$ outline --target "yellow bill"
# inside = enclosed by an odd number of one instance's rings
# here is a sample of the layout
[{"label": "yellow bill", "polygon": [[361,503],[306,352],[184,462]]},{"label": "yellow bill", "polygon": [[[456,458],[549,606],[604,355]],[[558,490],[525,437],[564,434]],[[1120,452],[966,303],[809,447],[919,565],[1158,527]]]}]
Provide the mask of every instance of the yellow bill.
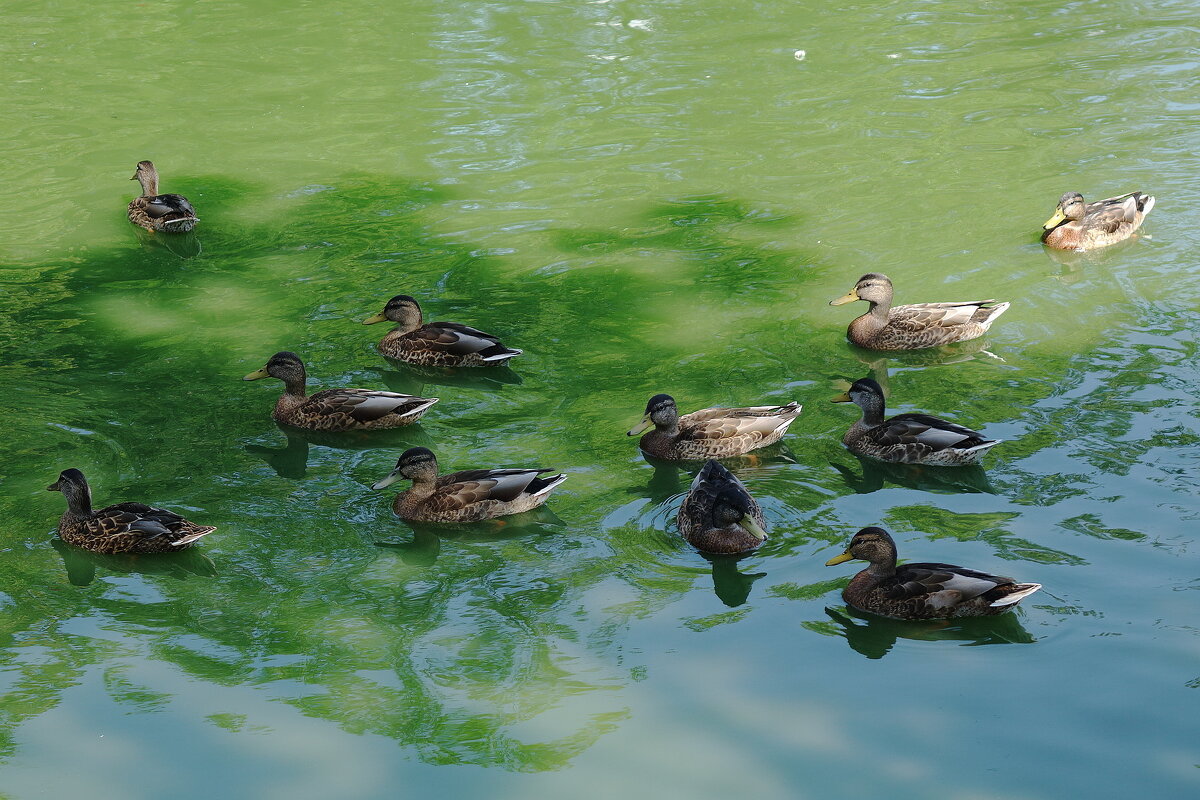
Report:
[{"label": "yellow bill", "polygon": [[753,517],[747,514],[740,521],[741,526],[757,538],[765,541],[768,537],[767,533],[757,522]]},{"label": "yellow bill", "polygon": [[860,299],[857,293],[857,286],[845,295],[836,299],[830,301],[830,306],[837,306],[856,301]]},{"label": "yellow bill", "polygon": [[262,368],[243,376],[243,381],[251,381],[270,377],[265,366]]},{"label": "yellow bill", "polygon": [[653,422],[648,414],[643,417],[643,418],[636,426],[627,432],[627,436],[635,436],[644,432],[653,426]]},{"label": "yellow bill", "polygon": [[847,551],[827,561],[825,565],[827,566],[831,566],[843,563],[854,559],[854,557]]},{"label": "yellow bill", "polygon": [[1057,226],[1066,219],[1066,218],[1061,208],[1059,208],[1050,219],[1045,222],[1043,226],[1044,230],[1051,230]]},{"label": "yellow bill", "polygon": [[388,321],[384,313],[382,312],[363,320],[362,324],[369,325]]},{"label": "yellow bill", "polygon": [[848,392],[844,392],[841,394],[836,396],[829,401],[835,403],[842,403],[853,402]]}]

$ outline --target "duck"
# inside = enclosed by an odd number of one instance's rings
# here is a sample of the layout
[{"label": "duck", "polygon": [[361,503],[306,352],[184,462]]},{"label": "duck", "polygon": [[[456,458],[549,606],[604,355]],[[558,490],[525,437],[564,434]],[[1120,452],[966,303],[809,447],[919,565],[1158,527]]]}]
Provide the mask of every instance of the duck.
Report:
[{"label": "duck", "polygon": [[421,366],[450,367],[474,367],[503,365],[524,351],[507,347],[496,337],[479,330],[455,322],[437,322],[423,323],[422,311],[416,299],[408,295],[398,295],[391,298],[380,313],[363,320],[364,326],[389,321],[397,324],[377,345],[379,352],[386,357]]},{"label": "duck", "polygon": [[1010,611],[1022,600],[1043,587],[1036,583],[1017,583],[1013,578],[997,576],[953,565],[940,563],[908,563],[897,566],[897,548],[890,534],[881,527],[864,527],[856,533],[843,553],[827,561],[827,567],[853,560],[867,561],[870,565],[853,577],[843,592],[843,598],[852,608],[896,619],[915,620],[992,616]]},{"label": "duck", "polygon": [[1127,239],[1139,228],[1154,206],[1155,197],[1136,191],[1088,204],[1079,192],[1068,192],[1061,196],[1053,216],[1044,223],[1040,241],[1053,249],[1084,251],[1105,247]]},{"label": "duck", "polygon": [[401,519],[418,522],[453,523],[474,522],[525,512],[543,505],[552,491],[568,477],[564,474],[544,475],[555,471],[543,468],[483,469],[467,470],[440,476],[436,455],[426,447],[414,447],[403,452],[391,473],[370,487],[375,490],[383,489],[402,479],[412,480],[412,487],[395,496],[393,510]]},{"label": "duck", "polygon": [[276,403],[272,416],[280,424],[315,431],[342,431],[396,428],[414,423],[434,404],[438,402],[438,398],[424,398],[395,392],[355,388],[329,389],[306,396],[306,371],[303,361],[293,352],[283,351],[273,355],[264,367],[246,375],[243,380],[250,381],[271,377],[284,381],[285,392]]},{"label": "duck", "polygon": [[142,192],[140,196],[133,199],[128,205],[128,217],[131,222],[151,232],[158,231],[176,233],[183,233],[193,230],[199,221],[192,204],[180,194],[158,194],[159,175],[152,161],[145,160],[139,162],[131,179],[139,181]]},{"label": "duck", "polygon": [[957,465],[976,464],[985,453],[1001,441],[988,439],[978,432],[933,416],[917,413],[905,413],[884,420],[885,402],[882,387],[870,377],[856,380],[847,392],[832,399],[834,403],[853,402],[862,409],[863,415],[845,434],[842,442],[853,453],[887,462],[936,465]]},{"label": "duck", "polygon": [[974,301],[912,304],[893,306],[893,285],[888,276],[878,273],[869,273],[862,276],[847,294],[829,302],[832,307],[860,300],[868,302],[870,306],[866,313],[852,321],[848,327],[847,336],[852,343],[867,349],[885,351],[921,349],[975,339],[983,335],[1010,306],[1010,302],[998,302],[994,299]]},{"label": "duck", "polygon": [[785,405],[731,408],[707,408],[680,417],[674,398],[666,394],[658,394],[649,399],[642,421],[628,432],[627,436],[636,436],[654,427],[639,439],[639,447],[647,455],[664,460],[703,460],[740,455],[779,441],[803,408],[793,401]]},{"label": "duck", "polygon": [[56,482],[47,487],[48,491],[61,491],[66,498],[67,510],[60,519],[57,530],[60,539],[68,544],[101,554],[154,554],[186,550],[201,538],[216,530],[214,526],[198,525],[173,512],[134,502],[120,503],[93,511],[90,487],[83,473],[77,468],[62,470]]},{"label": "duck", "polygon": [[768,536],[761,508],[736,476],[716,460],[708,460],[696,476],[678,512],[677,521],[680,533],[687,542],[702,553],[717,554],[738,554],[752,551],[761,546]]}]

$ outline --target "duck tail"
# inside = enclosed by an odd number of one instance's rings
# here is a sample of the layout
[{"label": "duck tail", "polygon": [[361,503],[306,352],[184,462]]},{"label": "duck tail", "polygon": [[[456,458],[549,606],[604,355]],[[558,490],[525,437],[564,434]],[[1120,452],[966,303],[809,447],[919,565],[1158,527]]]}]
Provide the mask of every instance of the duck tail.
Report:
[{"label": "duck tail", "polygon": [[988,307],[982,307],[974,314],[974,320],[986,330],[1004,313],[1008,310],[1011,304],[1007,301]]},{"label": "duck tail", "polygon": [[536,497],[547,494],[551,491],[558,485],[567,479],[567,474],[560,474],[545,478],[535,478],[529,485],[526,490],[530,495]]},{"label": "duck tail", "polygon": [[216,530],[215,526],[197,526],[193,532],[177,539],[170,544],[175,547],[182,547],[191,544]]},{"label": "duck tail", "polygon": [[1032,583],[1025,583],[1021,584],[1016,584],[1016,589],[990,604],[991,607],[1004,607],[1016,604],[1026,597],[1034,593],[1042,588],[1042,584]]}]

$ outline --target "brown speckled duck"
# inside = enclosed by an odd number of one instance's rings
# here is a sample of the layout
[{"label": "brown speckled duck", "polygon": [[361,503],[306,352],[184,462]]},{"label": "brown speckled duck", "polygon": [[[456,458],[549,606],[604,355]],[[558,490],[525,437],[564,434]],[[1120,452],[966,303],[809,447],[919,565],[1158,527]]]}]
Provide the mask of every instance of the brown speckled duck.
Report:
[{"label": "brown speckled duck", "polygon": [[854,288],[847,294],[829,302],[833,307],[858,300],[869,302],[869,311],[850,323],[847,334],[851,342],[863,348],[883,351],[920,349],[978,338],[984,334],[1001,314],[1009,308],[1010,303],[991,300],[939,303],[927,303],[893,306],[893,284],[887,276],[879,273],[868,273],[860,278]]},{"label": "brown speckled duck", "polygon": [[1129,238],[1141,225],[1154,206],[1155,198],[1140,192],[1134,192],[1092,203],[1086,203],[1079,192],[1068,192],[1061,197],[1054,214],[1043,226],[1042,242],[1051,248],[1084,251],[1108,246]]},{"label": "brown speckled duck", "polygon": [[128,217],[131,222],[147,230],[180,233],[191,231],[199,221],[192,205],[184,196],[176,194],[158,194],[158,174],[152,161],[140,161],[131,180],[139,181],[143,193],[130,202],[128,208]]},{"label": "brown speckled duck", "polygon": [[938,563],[908,563],[898,566],[895,542],[887,531],[878,527],[866,527],[857,532],[844,553],[825,562],[830,566],[853,560],[867,561],[870,565],[855,576],[843,592],[843,599],[854,608],[892,618],[912,620],[991,616],[1007,612],[1023,599],[1042,588],[1038,583],[1015,583],[1013,578],[996,576],[953,565]]},{"label": "brown speckled duck", "polygon": [[420,306],[412,296],[398,295],[388,301],[382,312],[364,320],[363,324],[368,325],[388,321],[396,323],[397,327],[384,336],[378,345],[379,352],[387,357],[422,366],[451,367],[470,367],[504,365],[512,358],[522,354],[521,350],[507,347],[496,337],[465,325],[451,322],[436,322],[424,323]]},{"label": "brown speckled duck", "polygon": [[243,380],[249,381],[272,377],[285,382],[285,393],[278,399],[272,417],[279,423],[309,430],[329,431],[367,430],[393,428],[411,424],[419,419],[439,399],[418,397],[394,392],[353,388],[323,390],[310,396],[306,395],[306,373],[303,361],[294,353],[284,351],[274,354],[264,367],[245,376]]},{"label": "brown speckled duck", "polygon": [[680,533],[686,541],[699,551],[712,554],[738,554],[758,549],[767,538],[762,510],[738,478],[716,460],[709,460],[695,477],[678,513],[677,521]]},{"label": "brown speckled duck", "polygon": [[215,527],[198,525],[173,512],[134,502],[120,503],[93,511],[90,488],[82,472],[77,469],[67,469],[60,473],[59,480],[47,487],[47,491],[59,491],[64,494],[68,507],[58,523],[58,535],[66,543],[100,554],[149,554],[180,551],[189,547],[202,537],[214,531]]},{"label": "brown speckled duck", "polygon": [[482,469],[462,471],[439,476],[436,456],[428,448],[416,447],[404,452],[389,475],[373,485],[371,489],[382,489],[401,479],[411,479],[413,487],[395,496],[392,509],[402,519],[421,522],[474,522],[531,510],[545,503],[551,491],[567,478],[566,474],[558,474],[542,477],[550,469]]},{"label": "brown speckled duck", "polygon": [[988,440],[981,433],[930,415],[909,412],[884,420],[885,401],[882,389],[874,379],[864,378],[855,382],[847,392],[833,399],[834,403],[853,402],[862,409],[863,415],[845,434],[843,441],[850,452],[888,462],[945,465],[975,464],[987,451],[1002,440]]},{"label": "brown speckled duck", "polygon": [[801,411],[801,406],[795,402],[780,406],[704,409],[680,417],[674,399],[667,394],[658,394],[649,400],[642,421],[626,434],[632,437],[654,427],[639,440],[639,447],[650,456],[666,460],[703,460],[739,455],[778,442]]}]

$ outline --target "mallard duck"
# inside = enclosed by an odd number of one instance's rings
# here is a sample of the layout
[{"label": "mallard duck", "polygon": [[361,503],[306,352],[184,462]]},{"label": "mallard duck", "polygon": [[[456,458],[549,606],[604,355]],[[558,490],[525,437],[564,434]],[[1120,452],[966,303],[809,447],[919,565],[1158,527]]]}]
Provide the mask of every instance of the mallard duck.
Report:
[{"label": "mallard duck", "polygon": [[325,390],[306,397],[306,373],[303,361],[294,353],[284,351],[274,354],[264,367],[244,376],[243,380],[248,381],[271,377],[284,381],[285,392],[276,403],[272,417],[281,424],[318,431],[338,431],[394,428],[410,424],[418,420],[439,399],[418,397],[394,392],[351,388]]},{"label": "mallard duck", "polygon": [[402,519],[421,522],[472,522],[529,511],[545,503],[551,491],[568,477],[563,474],[540,477],[554,470],[536,468],[522,469],[482,469],[462,471],[439,476],[437,460],[433,452],[423,447],[415,447],[404,452],[389,475],[372,485],[372,489],[382,489],[403,478],[412,480],[412,487],[396,496],[393,502],[393,511]]},{"label": "mallard duck", "polygon": [[498,338],[473,328],[453,322],[434,322],[423,324],[422,310],[416,300],[409,295],[397,295],[388,301],[382,312],[364,320],[364,326],[389,321],[398,325],[378,343],[378,351],[387,357],[422,366],[468,367],[502,365],[523,351],[504,346]]},{"label": "mallard duck", "polygon": [[679,417],[674,398],[660,393],[649,400],[642,421],[628,432],[628,436],[639,435],[651,427],[656,428],[640,438],[639,446],[647,455],[666,460],[701,460],[739,455],[772,444],[780,439],[801,411],[801,406],[794,401],[782,406],[770,406],[731,408],[708,408]]},{"label": "mallard duck", "polygon": [[1083,196],[1076,192],[1068,192],[1061,197],[1054,214],[1043,226],[1042,242],[1051,248],[1067,250],[1089,250],[1111,245],[1129,238],[1141,225],[1154,206],[1155,198],[1140,192],[1134,192],[1092,203],[1085,203]]},{"label": "mallard duck", "polygon": [[758,548],[767,538],[762,510],[738,478],[716,460],[709,460],[695,477],[679,511],[677,519],[679,530],[684,539],[699,551],[714,554],[733,554],[751,551]]},{"label": "mallard duck", "polygon": [[128,208],[128,217],[131,222],[150,231],[161,231],[179,233],[191,231],[199,221],[192,205],[184,196],[176,194],[158,194],[158,174],[152,162],[147,160],[139,162],[131,180],[139,180],[143,194],[130,202]]},{"label": "mallard duck", "polygon": [[833,399],[834,403],[853,402],[863,410],[863,417],[854,423],[844,436],[843,442],[851,452],[889,462],[941,465],[977,464],[980,457],[1002,440],[988,440],[981,433],[930,415],[909,412],[884,420],[885,401],[881,387],[874,379],[864,378],[855,382],[847,392]]},{"label": "mallard duck", "polygon": [[61,472],[57,481],[47,487],[47,491],[59,491],[64,494],[68,507],[58,523],[58,535],[66,543],[98,553],[107,554],[127,553],[147,554],[180,551],[189,547],[202,537],[214,531],[215,527],[197,525],[173,512],[134,502],[121,503],[93,511],[90,488],[82,472],[77,469],[68,469]]},{"label": "mallard duck", "polygon": [[1016,583],[1012,578],[996,576],[944,563],[909,563],[898,566],[895,542],[887,531],[878,527],[865,527],[853,536],[845,552],[827,561],[826,567],[852,560],[865,560],[871,565],[855,575],[843,592],[843,598],[851,606],[860,610],[898,619],[937,619],[997,615],[1008,611],[1023,599],[1042,588],[1038,583]]},{"label": "mallard duck", "polygon": [[860,278],[854,288],[845,295],[829,302],[832,307],[862,299],[870,304],[868,312],[852,321],[846,335],[855,345],[874,350],[914,350],[974,339],[983,335],[1001,314],[1009,308],[1010,303],[991,300],[943,303],[927,303],[892,306],[893,286],[888,276],[878,273],[868,273]]}]

